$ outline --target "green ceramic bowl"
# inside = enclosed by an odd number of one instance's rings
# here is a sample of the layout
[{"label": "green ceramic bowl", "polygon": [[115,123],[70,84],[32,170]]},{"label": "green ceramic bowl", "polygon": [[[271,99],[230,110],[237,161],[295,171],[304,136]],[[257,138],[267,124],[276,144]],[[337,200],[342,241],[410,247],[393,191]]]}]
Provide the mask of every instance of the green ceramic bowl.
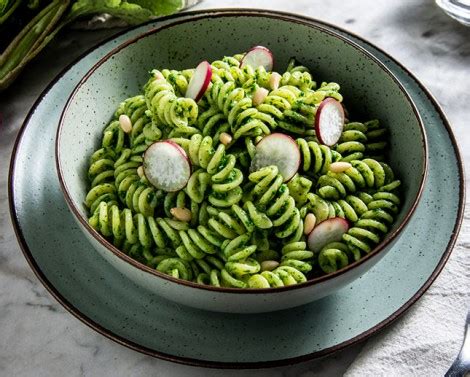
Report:
[{"label": "green ceramic bowl", "polygon": [[[414,104],[402,86],[384,65],[355,43],[321,26],[291,20],[275,14],[257,15],[242,12],[237,14],[214,13],[210,15],[196,15],[189,20],[177,21],[164,27],[154,29],[122,44],[95,65],[82,79],[70,97],[61,117],[56,140],[56,158],[58,175],[65,198],[79,225],[98,253],[121,272],[142,286],[172,301],[206,310],[242,313],[268,312],[298,306],[321,298],[343,287],[365,273],[391,249],[413,214],[421,195],[427,171],[427,148],[424,128]],[[88,225],[86,208],[83,204],[88,187],[87,170],[90,155],[99,145],[103,129],[121,101],[140,92],[152,68],[182,69],[195,66],[202,60],[213,60],[247,50],[253,45],[265,45],[274,52],[275,69],[281,71],[287,66],[288,59],[293,56],[310,68],[316,81],[334,81],[341,84],[346,106],[352,114],[352,119],[364,120],[378,118],[390,131],[390,163],[402,181],[403,205],[394,225],[385,240],[364,258],[334,273],[298,285],[280,288],[246,290],[205,286],[176,279],[158,272],[132,259],[112,245]]]}]

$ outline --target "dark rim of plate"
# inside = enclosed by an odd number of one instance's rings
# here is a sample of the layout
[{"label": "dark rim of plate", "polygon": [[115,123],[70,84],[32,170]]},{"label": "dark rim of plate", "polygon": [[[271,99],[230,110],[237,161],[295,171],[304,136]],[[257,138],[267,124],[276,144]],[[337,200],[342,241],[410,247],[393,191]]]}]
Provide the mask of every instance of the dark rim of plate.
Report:
[{"label": "dark rim of plate", "polygon": [[61,115],[56,137],[55,158],[60,185],[67,203],[72,212],[86,230],[101,244],[108,250],[121,259],[142,271],[177,284],[208,291],[236,294],[276,294],[277,292],[298,290],[330,280],[347,273],[372,258],[376,257],[384,248],[395,240],[410,220],[418,204],[422,194],[427,174],[427,158],[428,152],[425,129],[422,120],[414,103],[397,78],[376,58],[360,46],[335,32],[309,22],[294,20],[270,14],[262,14],[263,17],[280,19],[305,25],[314,28],[339,39],[356,49],[374,62],[393,80],[409,102],[418,121],[422,137],[423,159],[420,186],[412,205],[395,231],[391,232],[367,255],[343,268],[332,273],[311,279],[299,284],[281,287],[257,289],[244,289],[238,288],[216,287],[196,283],[176,278],[158,271],[132,258],[116,247],[89,225],[88,220],[80,211],[69,193],[68,187],[63,177],[60,155],[60,145],[65,116],[70,106],[81,87],[97,69],[114,55],[128,46],[137,42],[141,39],[158,32],[184,23],[189,23],[202,19],[221,17],[231,17],[262,16],[258,13],[247,13],[233,12],[211,12],[181,20],[160,27],[156,27],[124,42],[115,48],[98,61],[84,76],[76,86],[69,97]]},{"label": "dark rim of plate", "polygon": [[[465,197],[465,189],[463,164],[454,134],[444,113],[434,97],[416,77],[390,55],[367,40],[338,26],[311,18],[292,13],[276,11],[255,9],[242,9],[231,8],[223,9],[194,11],[163,17],[159,20],[168,20],[203,14],[254,15],[267,16],[295,21],[301,20],[312,25],[318,24],[339,31],[355,38],[374,48],[403,70],[420,87],[439,114],[453,145],[455,155],[459,166],[459,208],[453,230],[446,248],[436,268],[414,295],[396,311],[388,317],[368,330],[342,343],[316,352],[293,358],[259,362],[221,362],[181,357],[154,350],[127,339],[112,332],[85,315],[63,296],[48,279],[35,260],[24,237],[16,210],[14,192],[14,171],[19,146],[30,119],[38,106],[56,83],[79,61],[94,50],[133,29],[143,26],[141,25],[119,32],[87,50],[60,72],[47,86],[32,106],[19,131],[14,146],[10,163],[8,187],[10,213],[16,236],[26,260],[37,277],[53,297],[73,315],[85,324],[106,337],[124,346],[147,355],[182,364],[212,368],[229,368],[233,369],[266,368],[282,366],[307,361],[333,353],[364,340],[392,323],[410,308],[429,288],[441,272],[451,253],[463,220]],[[152,24],[154,20],[144,24]]]}]

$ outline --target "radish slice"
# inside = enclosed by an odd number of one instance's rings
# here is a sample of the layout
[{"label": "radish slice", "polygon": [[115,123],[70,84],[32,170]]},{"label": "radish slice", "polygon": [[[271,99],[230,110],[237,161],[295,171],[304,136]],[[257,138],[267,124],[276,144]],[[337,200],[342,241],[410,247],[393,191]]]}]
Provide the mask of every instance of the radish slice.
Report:
[{"label": "radish slice", "polygon": [[344,233],[348,232],[349,226],[348,221],[342,218],[338,217],[334,217],[320,223],[312,230],[308,236],[308,245],[310,250],[314,252],[320,252],[322,248],[331,242],[340,241]]},{"label": "radish slice", "polygon": [[202,61],[196,68],[193,75],[190,80],[186,93],[186,97],[194,100],[197,102],[203,95],[207,89],[211,80],[212,76],[212,66],[206,61]]},{"label": "radish slice", "polygon": [[322,101],[316,113],[315,124],[315,128],[317,137],[321,143],[328,146],[332,146],[336,144],[340,138],[343,130],[345,117],[343,108],[341,103],[332,98],[328,98]]},{"label": "radish slice", "polygon": [[256,171],[264,167],[274,165],[278,167],[280,173],[283,177],[285,182],[290,180],[295,175],[299,168],[301,158],[299,149],[293,138],[281,133],[274,133],[263,138],[256,146],[256,152],[251,164],[250,169],[251,172]]},{"label": "radish slice", "polygon": [[186,186],[191,174],[191,166],[186,152],[178,145],[171,141],[163,141],[161,142],[156,142],[149,146],[144,155],[143,167],[145,176],[150,183],[157,188],[168,192],[172,192],[180,190]]},{"label": "radish slice", "polygon": [[246,53],[241,62],[241,68],[248,65],[255,69],[260,66],[264,67],[266,71],[272,71],[274,63],[273,55],[271,51],[267,48],[262,46],[255,46]]}]

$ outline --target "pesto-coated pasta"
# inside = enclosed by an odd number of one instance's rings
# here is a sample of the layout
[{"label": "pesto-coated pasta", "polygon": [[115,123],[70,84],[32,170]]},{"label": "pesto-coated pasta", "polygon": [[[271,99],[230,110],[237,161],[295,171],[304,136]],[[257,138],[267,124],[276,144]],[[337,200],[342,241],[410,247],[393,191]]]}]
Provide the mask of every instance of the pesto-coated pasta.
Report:
[{"label": "pesto-coated pasta", "polygon": [[[244,53],[207,63],[211,76],[200,97],[186,97],[198,69],[153,69],[142,93],[121,102],[103,133],[100,146],[91,156],[88,171],[89,189],[84,202],[89,211],[89,224],[104,237],[129,256],[158,271],[176,278],[216,287],[247,288],[282,287],[299,283],[343,268],[370,252],[384,239],[400,209],[399,182],[386,161],[388,146],[387,129],[377,120],[359,122],[347,120],[332,147],[321,143],[314,126],[322,103],[332,99],[339,105],[344,99],[336,82],[316,82],[308,68],[291,59],[285,72],[280,73],[244,64]],[[190,167],[181,186],[173,191],[158,185],[147,173],[149,146],[167,143],[174,153]],[[260,148],[258,142],[282,133],[298,152],[298,163],[290,175],[286,175],[293,167],[272,154],[272,163],[258,165],[253,162]],[[335,240],[313,247],[308,236],[321,224],[337,219],[349,224]],[[179,174],[176,166],[169,174]]]}]

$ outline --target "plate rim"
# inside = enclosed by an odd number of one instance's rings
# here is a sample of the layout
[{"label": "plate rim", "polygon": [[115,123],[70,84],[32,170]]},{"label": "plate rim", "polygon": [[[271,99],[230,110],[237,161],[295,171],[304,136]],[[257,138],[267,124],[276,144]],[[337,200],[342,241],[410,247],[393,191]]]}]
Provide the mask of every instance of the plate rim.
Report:
[{"label": "plate rim", "polygon": [[57,290],[38,266],[24,237],[15,206],[14,185],[14,174],[19,146],[30,120],[37,108],[53,87],[70,69],[86,56],[103,45],[130,31],[155,22],[157,20],[151,20],[143,24],[123,30],[113,35],[88,49],[70,63],[55,76],[38,97],[29,111],[17,134],[11,156],[8,178],[8,194],[9,210],[13,228],[24,257],[36,276],[49,293],[68,311],[83,323],[104,336],[126,347],[147,355],[169,361],[192,366],[211,368],[238,369],[254,369],[278,367],[307,361],[331,354],[363,340],[383,329],[392,323],[410,308],[429,288],[443,269],[454,247],[463,219],[465,204],[465,187],[463,162],[456,139],[445,114],[436,99],[414,74],[389,54],[366,39],[336,25],[310,17],[288,12],[251,8],[216,8],[180,13],[159,18],[157,22],[207,13],[219,13],[241,12],[276,15],[316,23],[334,29],[351,36],[371,46],[401,68],[410,77],[414,80],[435,108],[449,136],[458,163],[459,183],[460,193],[456,220],[446,248],[436,267],[429,277],[410,299],[392,314],[369,329],[348,340],[322,350],[296,357],[269,361],[249,362],[222,362],[198,359],[172,355],[143,346],[114,333],[83,314]]},{"label": "plate rim", "polygon": [[[386,247],[392,245],[400,236],[413,216],[420,202],[427,179],[429,150],[424,122],[415,103],[400,81],[386,65],[360,45],[337,32],[318,23],[285,17],[275,13],[266,12],[251,13],[240,11],[233,12],[206,12],[200,15],[192,15],[186,19],[176,20],[169,24],[153,27],[134,36],[121,43],[101,58],[84,74],[71,92],[61,113],[55,139],[55,163],[61,191],[70,210],[86,231],[110,253],[146,274],[152,275],[178,285],[209,292],[242,295],[249,295],[266,294],[271,296],[280,292],[293,291],[299,291],[315,285],[330,281],[353,270],[384,253]],[[64,177],[60,155],[61,151],[60,145],[64,128],[64,119],[73,101],[80,89],[98,69],[127,47],[168,28],[209,18],[224,17],[228,14],[234,17],[245,17],[263,15],[275,20],[286,20],[308,26],[342,41],[358,51],[374,62],[396,85],[409,104],[418,123],[423,151],[422,163],[423,169],[419,172],[420,178],[419,187],[410,207],[395,230],[387,234],[385,238],[366,255],[342,268],[334,272],[310,279],[302,283],[288,286],[271,288],[244,289],[228,287],[216,287],[209,285],[204,285],[176,278],[151,268],[129,256],[110,242],[91,226],[74,201]]]}]

